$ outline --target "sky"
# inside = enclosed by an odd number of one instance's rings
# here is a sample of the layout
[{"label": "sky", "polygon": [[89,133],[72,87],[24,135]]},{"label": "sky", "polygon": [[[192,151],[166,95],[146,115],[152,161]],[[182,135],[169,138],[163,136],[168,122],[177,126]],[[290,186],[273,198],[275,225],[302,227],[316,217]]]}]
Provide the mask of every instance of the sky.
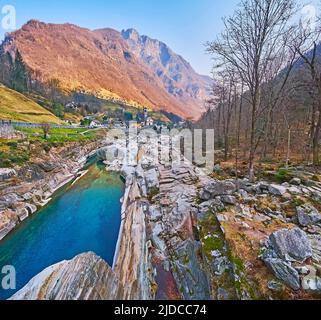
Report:
[{"label": "sky", "polygon": [[[232,14],[240,0],[54,0],[0,0],[0,21],[6,16],[1,11],[5,5],[13,5],[16,10],[16,28],[20,28],[25,23],[31,19],[36,19],[44,22],[57,23],[71,23],[91,29],[110,27],[119,31],[130,28],[135,28],[140,33],[162,41],[168,45],[177,53],[183,56],[194,68],[198,72],[202,74],[210,74],[212,64],[211,57],[205,53],[205,43],[215,39],[223,27],[222,17]],[[0,42],[2,40],[6,31],[0,22]],[[315,2],[320,0],[309,0]]]}]

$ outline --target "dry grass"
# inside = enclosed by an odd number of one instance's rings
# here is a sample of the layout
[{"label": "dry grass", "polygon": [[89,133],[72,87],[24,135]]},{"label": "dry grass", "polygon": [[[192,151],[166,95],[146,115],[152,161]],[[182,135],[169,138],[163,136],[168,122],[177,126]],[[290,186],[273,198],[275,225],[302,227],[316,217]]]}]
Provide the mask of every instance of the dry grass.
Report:
[{"label": "dry grass", "polygon": [[4,86],[0,84],[0,119],[5,120],[19,121],[24,122],[43,123],[43,122],[55,124],[60,124],[62,121],[47,110],[42,107],[33,101],[29,99],[23,95]]}]

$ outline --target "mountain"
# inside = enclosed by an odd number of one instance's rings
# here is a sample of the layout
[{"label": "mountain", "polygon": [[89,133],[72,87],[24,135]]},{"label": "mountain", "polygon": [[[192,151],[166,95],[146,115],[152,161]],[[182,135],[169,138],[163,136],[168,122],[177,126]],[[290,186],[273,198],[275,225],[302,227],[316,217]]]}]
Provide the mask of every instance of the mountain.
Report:
[{"label": "mountain", "polygon": [[[138,107],[146,106],[153,110],[170,112],[185,118],[190,117],[196,119],[200,117],[203,110],[203,100],[207,79],[197,75],[187,62],[173,52],[165,45],[155,40],[149,40],[145,47],[139,42],[136,49],[135,44],[126,34],[130,35],[131,31],[121,33],[112,29],[105,29],[93,31],[70,24],[47,24],[32,19],[19,30],[8,35],[0,47],[0,57],[10,56],[13,61],[18,51],[29,71],[32,83],[37,82],[46,87],[53,82],[67,95],[74,91],[94,95],[99,98],[114,100]],[[159,44],[159,50],[154,51],[151,59],[146,58],[150,47],[149,43]],[[166,50],[168,57],[164,54]],[[161,68],[159,62],[163,63]]]},{"label": "mountain", "polygon": [[206,76],[202,76],[196,73],[189,63],[182,57],[174,52],[164,43],[146,36],[142,36],[134,29],[122,30],[122,35],[136,57],[141,58],[153,71],[161,80],[168,93],[185,103],[189,107],[193,107],[195,105],[201,106],[203,109],[204,101],[209,97],[209,90],[211,87],[212,79]]},{"label": "mountain", "polygon": [[50,123],[57,124],[61,123],[61,120],[48,111],[38,104],[23,95],[0,84],[0,120],[12,120],[26,122],[30,122],[39,123],[46,122]]}]

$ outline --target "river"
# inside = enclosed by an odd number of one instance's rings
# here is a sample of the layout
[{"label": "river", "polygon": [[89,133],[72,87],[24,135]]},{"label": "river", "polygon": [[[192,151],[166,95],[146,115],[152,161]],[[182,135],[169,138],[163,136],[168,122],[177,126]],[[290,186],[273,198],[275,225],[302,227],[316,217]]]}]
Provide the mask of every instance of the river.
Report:
[{"label": "river", "polygon": [[74,258],[78,254],[90,251],[94,252],[105,260],[108,264],[112,265],[121,222],[121,205],[120,201],[124,191],[124,185],[118,174],[107,173],[102,164],[94,163],[88,167],[89,172],[73,184],[71,183],[59,190],[55,195],[50,203],[20,225],[21,226],[0,243],[0,271],[5,264],[15,266],[17,286],[16,290],[5,291],[0,288],[0,300],[7,299],[24,286],[36,275],[47,267],[61,261]]}]

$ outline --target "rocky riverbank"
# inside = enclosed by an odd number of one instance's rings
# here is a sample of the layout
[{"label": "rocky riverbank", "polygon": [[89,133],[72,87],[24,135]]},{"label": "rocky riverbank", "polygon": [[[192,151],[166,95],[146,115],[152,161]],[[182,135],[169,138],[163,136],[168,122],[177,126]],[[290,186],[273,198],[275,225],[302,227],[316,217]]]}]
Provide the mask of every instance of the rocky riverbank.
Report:
[{"label": "rocky riverbank", "polygon": [[33,279],[26,287],[11,298],[11,300],[72,300],[76,299],[81,300],[113,300],[122,299],[123,295],[122,287],[109,266],[101,259],[92,253],[88,253],[77,256],[74,260],[69,261],[65,261],[52,266],[46,269]]},{"label": "rocky riverbank", "polygon": [[[193,166],[188,164],[175,166],[171,168],[166,167],[163,163],[158,161],[158,140],[148,140],[142,139],[139,143],[138,150],[132,149],[131,159],[137,157],[138,161],[137,165],[116,168],[119,164],[119,159],[108,166],[108,170],[119,170],[127,176],[127,189],[123,204],[123,227],[120,237],[118,251],[115,258],[114,269],[124,286],[134,284],[139,298],[146,299],[210,299],[209,283],[205,272],[203,256],[197,230],[197,207],[196,203],[198,194],[197,189],[200,179]],[[118,145],[119,154],[125,154],[124,145]]]},{"label": "rocky riverbank", "polygon": [[[122,165],[126,152],[126,141],[119,140],[100,150],[97,154],[106,162],[107,170],[121,172],[126,179],[126,188],[122,205],[122,224],[113,267],[106,278],[96,274],[101,280],[97,286],[111,291],[100,297],[103,299],[113,298],[116,291],[119,299],[216,299],[220,300],[237,299],[309,299],[321,297],[321,224],[320,205],[321,189],[319,183],[296,178],[282,185],[263,181],[251,183],[246,179],[237,181],[233,180],[218,181],[207,176],[189,162],[169,166],[158,157],[158,139],[141,138],[137,147],[130,148],[129,159],[137,159],[137,163]],[[48,291],[47,280],[40,275],[13,298],[35,298],[31,293],[34,287],[49,293],[38,298],[66,299],[93,298],[90,294],[95,289],[95,281],[84,287],[73,271],[75,262],[82,258],[77,257],[71,262],[64,262],[64,275],[53,278],[66,283]],[[99,259],[91,254],[84,254],[91,262]],[[63,292],[71,284],[73,289],[69,295]],[[119,157],[112,162],[108,161],[111,155]],[[103,269],[110,270],[106,263]],[[88,268],[83,267],[83,271],[87,273]]]},{"label": "rocky riverbank", "polygon": [[47,204],[50,200],[53,194],[60,188],[75,178],[81,171],[86,162],[89,155],[102,146],[104,142],[101,140],[82,145],[75,142],[69,142],[63,147],[53,149],[48,153],[44,152],[21,167],[14,169],[0,169],[0,241],[19,225],[23,221],[37,212],[37,210]]}]

